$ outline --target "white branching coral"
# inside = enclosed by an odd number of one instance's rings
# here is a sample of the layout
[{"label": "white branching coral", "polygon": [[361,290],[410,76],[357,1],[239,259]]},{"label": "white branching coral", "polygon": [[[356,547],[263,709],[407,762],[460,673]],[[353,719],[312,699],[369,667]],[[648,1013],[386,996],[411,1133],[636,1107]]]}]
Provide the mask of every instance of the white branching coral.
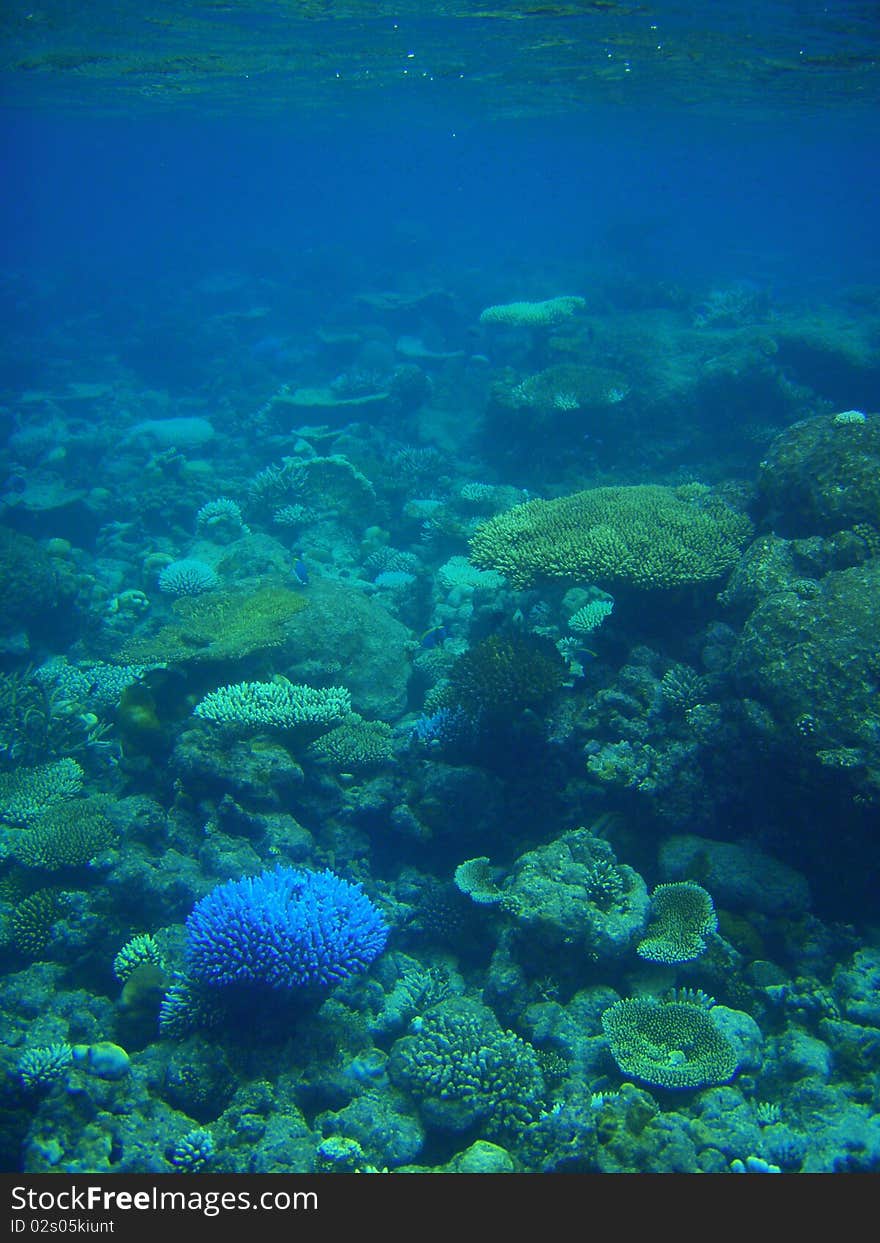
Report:
[{"label": "white branching coral", "polygon": [[596,599],[579,608],[569,619],[568,625],[570,630],[576,635],[587,635],[596,630],[613,611],[613,601],[606,599]]},{"label": "white branching coral", "polygon": [[249,533],[249,529],[243,520],[242,512],[237,502],[227,497],[221,497],[203,504],[196,516],[196,528],[198,533],[212,538],[219,537],[224,542]]},{"label": "white branching coral", "polygon": [[158,585],[163,592],[177,596],[194,596],[217,588],[220,584],[220,580],[213,568],[206,563],[194,558],[185,558],[170,563],[161,570],[158,577]]},{"label": "white branching coral", "polygon": [[316,688],[279,679],[271,682],[245,682],[223,686],[205,696],[195,707],[194,713],[202,719],[221,724],[260,725],[287,730],[301,724],[335,724],[347,718],[352,711],[350,691],[342,687]]},{"label": "white branching coral", "polygon": [[466,557],[456,555],[452,557],[437,570],[437,579],[441,587],[448,592],[463,592],[488,591],[497,590],[505,584],[504,576],[496,571],[479,569],[470,563]]},{"label": "white branching coral", "polygon": [[493,305],[484,309],[479,317],[482,324],[499,324],[511,326],[538,327],[553,326],[571,317],[586,306],[585,298],[578,296],[559,296],[547,300],[534,302],[524,301]]}]

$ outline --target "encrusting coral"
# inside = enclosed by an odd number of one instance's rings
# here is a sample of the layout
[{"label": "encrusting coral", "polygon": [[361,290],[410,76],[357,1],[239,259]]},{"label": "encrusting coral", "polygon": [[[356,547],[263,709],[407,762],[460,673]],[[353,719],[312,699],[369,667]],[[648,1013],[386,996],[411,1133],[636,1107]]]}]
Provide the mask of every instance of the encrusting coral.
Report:
[{"label": "encrusting coral", "polygon": [[267,584],[252,592],[215,592],[197,597],[182,597],[175,599],[172,608],[176,621],[162,626],[154,635],[134,636],[115,652],[107,653],[107,658],[123,664],[152,665],[233,660],[263,649],[281,646],[287,636],[287,624],[308,605],[302,595],[280,584]]}]

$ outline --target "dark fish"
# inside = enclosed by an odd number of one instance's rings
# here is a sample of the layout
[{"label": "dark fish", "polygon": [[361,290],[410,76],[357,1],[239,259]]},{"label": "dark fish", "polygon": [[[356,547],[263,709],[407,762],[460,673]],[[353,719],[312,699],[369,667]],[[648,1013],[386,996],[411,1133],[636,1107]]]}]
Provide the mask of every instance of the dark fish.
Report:
[{"label": "dark fish", "polygon": [[301,555],[298,555],[292,567],[292,572],[298,583],[303,586],[307,585],[309,581],[309,571]]}]

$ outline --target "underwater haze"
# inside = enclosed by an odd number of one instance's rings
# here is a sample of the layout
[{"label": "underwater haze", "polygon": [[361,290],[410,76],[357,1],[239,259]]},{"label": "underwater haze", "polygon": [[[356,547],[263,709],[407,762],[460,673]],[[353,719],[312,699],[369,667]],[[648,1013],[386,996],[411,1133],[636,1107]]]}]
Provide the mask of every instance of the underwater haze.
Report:
[{"label": "underwater haze", "polygon": [[835,1173],[880,1171],[880,252],[880,17],[871,3],[460,3],[47,3],[5,5],[0,39],[0,1170],[27,1173]]}]

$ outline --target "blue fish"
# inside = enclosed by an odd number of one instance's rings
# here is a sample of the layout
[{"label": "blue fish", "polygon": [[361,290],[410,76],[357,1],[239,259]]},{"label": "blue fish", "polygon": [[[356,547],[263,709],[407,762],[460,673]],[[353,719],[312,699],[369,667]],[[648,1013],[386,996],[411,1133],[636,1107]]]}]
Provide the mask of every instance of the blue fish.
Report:
[{"label": "blue fish", "polygon": [[280,336],[270,335],[261,338],[250,346],[250,353],[256,357],[269,357],[276,360],[282,358],[287,344]]},{"label": "blue fish", "polygon": [[430,629],[423,634],[420,640],[420,648],[424,650],[429,650],[441,646],[447,637],[445,626],[439,625]]},{"label": "blue fish", "polygon": [[309,581],[309,572],[301,554],[297,554],[297,558],[294,563],[292,568],[292,572],[298,583],[303,586],[307,585]]}]

